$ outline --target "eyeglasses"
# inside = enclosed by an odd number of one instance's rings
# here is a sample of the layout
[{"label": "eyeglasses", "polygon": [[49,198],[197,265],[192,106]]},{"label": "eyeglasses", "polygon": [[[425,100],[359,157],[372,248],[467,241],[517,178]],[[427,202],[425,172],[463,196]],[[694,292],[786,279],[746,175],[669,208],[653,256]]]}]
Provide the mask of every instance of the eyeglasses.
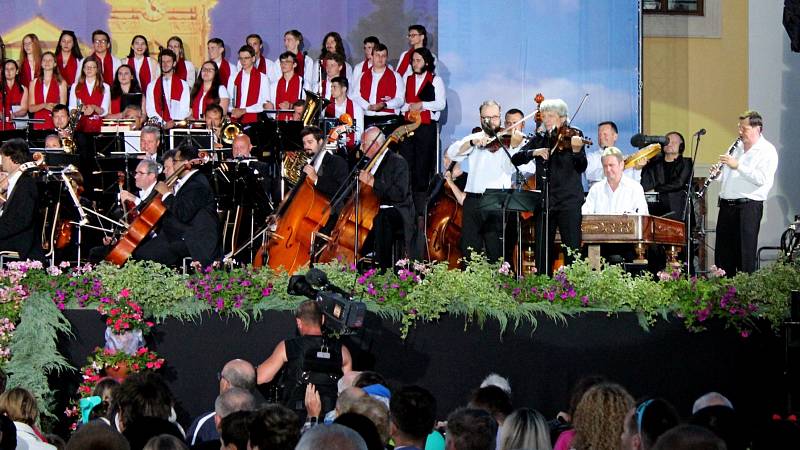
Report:
[{"label": "eyeglasses", "polygon": [[135,171],[135,175],[142,175],[142,176],[150,174],[148,173],[150,172],[142,171]]},{"label": "eyeglasses", "polygon": [[421,34],[417,33],[410,33],[406,36],[410,38],[413,37],[421,36]]},{"label": "eyeglasses", "polygon": [[500,118],[499,114],[494,116],[481,116],[481,119],[484,120],[488,119],[493,120],[499,120]]},{"label": "eyeglasses", "polygon": [[242,61],[243,60],[248,60],[253,58],[254,57],[247,55],[249,56],[240,56],[239,55],[238,60]]},{"label": "eyeglasses", "polygon": [[653,402],[653,399],[649,399],[642,403],[638,406],[635,413],[638,433],[640,436],[642,432],[642,422],[644,413],[647,406]]},{"label": "eyeglasses", "polygon": [[108,42],[108,40],[104,39],[95,39],[93,42],[96,44],[107,44]]}]

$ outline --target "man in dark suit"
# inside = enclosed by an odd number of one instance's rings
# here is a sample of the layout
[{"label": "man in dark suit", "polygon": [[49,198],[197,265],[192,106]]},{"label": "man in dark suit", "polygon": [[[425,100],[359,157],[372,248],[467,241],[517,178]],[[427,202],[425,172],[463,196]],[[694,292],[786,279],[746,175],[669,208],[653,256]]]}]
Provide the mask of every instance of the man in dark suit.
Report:
[{"label": "man in dark suit", "polygon": [[372,127],[365,131],[361,141],[363,153],[369,158],[379,158],[370,171],[361,170],[359,174],[360,181],[372,187],[380,203],[380,209],[373,222],[373,227],[365,243],[365,252],[369,252],[370,242],[375,253],[375,258],[380,268],[389,269],[394,266],[392,251],[396,236],[402,231],[404,246],[403,257],[409,254],[414,233],[414,203],[410,191],[408,162],[401,156],[388,149],[378,156],[378,152],[386,139],[378,128]]},{"label": "man in dark suit", "polygon": [[[178,265],[184,257],[189,257],[206,267],[219,258],[219,227],[214,196],[207,178],[196,169],[189,167],[172,188],[162,181],[156,184],[155,189],[162,194],[162,200],[167,209],[161,221],[161,226],[156,236],[137,249],[133,255],[136,259],[151,260],[167,265]],[[163,157],[165,177],[169,178],[187,162],[197,158],[199,153],[193,148],[181,148],[166,152]]]},{"label": "man in dark suit", "polygon": [[0,191],[5,199],[0,208],[0,251],[10,251],[17,252],[21,260],[30,259],[40,260],[44,258],[37,225],[41,225],[38,215],[38,192],[35,180],[25,171],[26,163],[31,160],[26,142],[21,139],[12,139],[5,142],[0,148],[2,171],[8,175],[0,185]]},{"label": "man in dark suit", "polygon": [[[305,153],[313,159],[308,164],[304,166],[303,170],[308,180],[315,184],[315,188],[330,199],[344,182],[348,174],[348,166],[346,160],[333,152],[325,146],[326,138],[321,129],[315,126],[307,126],[301,130],[300,134]],[[319,153],[319,157],[314,158]]]}]

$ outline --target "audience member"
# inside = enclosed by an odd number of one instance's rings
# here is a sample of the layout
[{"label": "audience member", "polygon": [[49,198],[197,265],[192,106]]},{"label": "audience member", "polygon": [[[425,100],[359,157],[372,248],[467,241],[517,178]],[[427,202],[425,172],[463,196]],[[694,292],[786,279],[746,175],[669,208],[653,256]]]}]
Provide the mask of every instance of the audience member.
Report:
[{"label": "audience member", "polygon": [[645,400],[639,403],[627,413],[623,426],[623,432],[621,436],[622,450],[646,450],[651,449],[660,435],[679,424],[680,419],[674,407],[665,400],[657,398]]},{"label": "audience member", "polygon": [[236,411],[226,416],[221,420],[220,427],[220,441],[223,450],[246,450],[249,436],[248,427],[252,413],[249,411]]},{"label": "audience member", "polygon": [[509,395],[502,388],[492,385],[488,386],[482,387],[474,391],[471,396],[467,407],[475,409],[483,409],[489,412],[496,421],[499,428],[502,425],[506,417],[514,410]]},{"label": "audience member", "polygon": [[390,433],[395,445],[395,449],[405,448],[421,450],[425,448],[428,436],[432,433],[436,420],[436,400],[430,392],[420,386],[408,386],[400,389],[393,395],[390,404]]},{"label": "audience member", "polygon": [[[572,430],[572,422],[577,405],[586,391],[593,386],[608,381],[603,375],[587,375],[580,378],[573,387],[570,393],[569,403],[567,411],[561,411],[557,414],[556,418],[548,422],[551,432],[551,442],[555,442],[563,431]],[[574,434],[573,430],[570,434]]]},{"label": "audience member", "polygon": [[0,397],[0,413],[5,415],[12,420],[16,430],[16,448],[23,450],[55,450],[55,447],[47,443],[43,438],[42,434],[36,427],[36,422],[38,419],[39,411],[35,397],[28,391],[19,387],[15,387],[3,393]]},{"label": "audience member", "polygon": [[151,372],[141,372],[129,375],[121,385],[114,391],[113,398],[116,410],[116,415],[114,419],[116,427],[124,434],[127,427],[141,417],[152,417],[167,420],[171,419],[174,401],[171,392],[160,376]]},{"label": "audience member", "polygon": [[549,428],[543,415],[534,409],[526,408],[520,408],[511,413],[504,422],[499,431],[498,450],[513,450],[517,449],[538,450],[548,450],[552,449]]},{"label": "audience member", "polygon": [[723,395],[717,392],[710,392],[701,396],[694,402],[692,410],[692,414],[696,413],[701,409],[711,406],[717,406],[715,405],[724,406],[733,409],[733,405],[730,400]]},{"label": "audience member", "polygon": [[501,376],[495,373],[491,373],[480,383],[480,388],[491,386],[495,386],[501,388],[511,398],[511,388],[510,383],[507,378]]},{"label": "audience member", "polygon": [[366,444],[367,450],[383,450],[386,446],[386,441],[382,439],[374,422],[369,418],[363,415],[351,412],[347,412],[339,416],[334,422],[334,424],[345,426],[353,430],[360,435]]},{"label": "audience member", "polygon": [[188,450],[188,448],[182,440],[170,434],[165,434],[153,437],[148,441],[143,450]]},{"label": "audience member", "polygon": [[93,422],[83,426],[74,433],[67,444],[66,450],[130,450],[130,445],[123,435],[109,426],[102,422]]},{"label": "audience member", "polygon": [[735,410],[727,406],[720,404],[709,406],[700,409],[689,418],[688,423],[706,428],[722,439],[726,444],[728,450],[744,450],[747,446],[750,436],[748,424],[744,423]]},{"label": "audience member", "polygon": [[293,411],[281,405],[275,404],[268,404],[252,414],[248,429],[249,435],[248,450],[292,450],[298,442],[300,427],[298,417]]},{"label": "audience member", "polygon": [[496,441],[497,429],[497,423],[490,413],[485,410],[479,409],[460,408],[451,413],[448,417],[447,423],[446,446],[446,450],[494,450]]},{"label": "audience member", "polygon": [[365,416],[372,421],[376,428],[383,444],[388,443],[389,435],[389,408],[384,402],[369,396],[357,399],[349,409],[343,411],[343,413],[353,413]]},{"label": "audience member", "polygon": [[0,413],[0,450],[15,450],[17,446],[17,439],[16,428],[12,420]]},{"label": "audience member", "polygon": [[634,406],[634,400],[622,386],[612,383],[601,383],[588,389],[578,404],[573,418],[574,430],[570,430],[561,434],[555,444],[554,450],[564,450],[572,448],[579,450],[616,450],[620,448],[624,419],[629,410]]},{"label": "audience member", "polygon": [[173,423],[166,419],[152,416],[141,416],[126,424],[122,434],[129,441],[131,450],[143,450],[147,444],[152,438],[163,435],[170,435],[182,441],[184,436],[178,425]]},{"label": "audience member", "polygon": [[678,426],[664,433],[657,441],[652,450],[726,450],[726,446],[724,442],[710,431],[702,427],[687,424]]},{"label": "audience member", "polygon": [[295,450],[316,450],[320,449],[331,450],[369,450],[362,437],[352,429],[342,425],[333,424],[331,425],[315,427],[303,434]]}]

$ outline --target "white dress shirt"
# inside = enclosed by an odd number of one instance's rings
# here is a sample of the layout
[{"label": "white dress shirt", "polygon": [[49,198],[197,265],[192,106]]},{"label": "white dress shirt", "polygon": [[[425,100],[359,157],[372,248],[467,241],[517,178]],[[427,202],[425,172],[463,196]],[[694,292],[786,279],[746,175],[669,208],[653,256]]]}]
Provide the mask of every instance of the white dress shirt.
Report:
[{"label": "white dress shirt", "polygon": [[187,79],[185,80],[189,86],[193,86],[196,79],[196,69],[192,62],[188,60],[184,60],[187,74]]},{"label": "white dress shirt", "polygon": [[[446,90],[443,80],[438,75],[434,75],[431,82],[434,88],[435,94],[435,99],[432,101],[423,101],[422,103],[423,109],[430,111],[431,116],[431,120],[438,121],[442,110],[444,110],[446,106]],[[419,92],[419,89],[425,78],[425,73],[421,74],[415,74],[413,78],[405,78],[407,82],[413,80],[415,84],[414,89],[414,93]],[[409,104],[405,102],[400,111],[405,112],[409,110]]]},{"label": "white dress shirt", "polygon": [[643,189],[639,183],[629,178],[622,176],[616,190],[612,190],[607,181],[595,183],[590,189],[581,210],[583,215],[594,214],[620,214],[627,213],[644,215],[649,214],[648,206],[646,200]]},{"label": "white dress shirt", "polygon": [[775,146],[768,141],[762,135],[759,139],[749,150],[745,151],[742,142],[738,143],[733,151],[732,156],[737,159],[739,165],[735,170],[726,165],[723,166],[721,179],[722,183],[720,197],[724,199],[733,199],[746,198],[758,201],[765,201],[774,181],[774,177],[778,163],[778,156]]},{"label": "white dress shirt", "polygon": [[[364,112],[358,104],[353,100],[353,116],[355,132],[355,142],[360,142],[362,134],[364,130]],[[347,113],[346,107],[348,103],[345,101],[340,104],[334,101],[334,114],[336,118],[340,117],[343,114]]]},{"label": "white dress shirt", "polygon": [[[460,161],[467,159],[470,170],[464,192],[481,194],[487,189],[504,189],[512,187],[512,175],[515,171],[514,166],[504,151],[500,150],[493,153],[483,148],[472,146],[462,153],[458,153],[462,144],[473,139],[478,139],[483,136],[483,132],[478,132],[467,136],[451,144],[447,151],[447,156],[454,161]],[[517,148],[511,147],[509,152],[512,156],[517,152]]]},{"label": "white dress shirt", "polygon": [[[229,99],[230,97],[228,91],[226,87],[220,84],[218,88],[218,95],[220,100],[225,99]],[[205,96],[207,95],[207,92],[202,90],[201,87],[200,98],[198,104],[201,108],[204,103]],[[196,112],[197,117],[202,118],[205,112],[201,110]]]},{"label": "white dress shirt", "polygon": [[[169,79],[165,78],[161,78],[162,82],[162,89],[170,115],[173,120],[181,120],[188,117],[190,109],[190,88],[187,82],[172,75]],[[164,120],[156,111],[156,101],[160,102],[161,99],[155,99],[154,90],[159,79],[158,78],[149,84],[146,95],[146,114],[150,117],[156,117],[163,122]],[[179,100],[171,99],[172,85],[173,82],[180,82],[183,86],[182,94]]]},{"label": "white dress shirt", "polygon": [[[266,67],[266,72],[265,74],[271,83],[275,83],[280,78],[281,74],[279,64],[265,57],[264,60]],[[254,67],[260,71],[260,61],[261,55],[256,55],[255,60]],[[241,62],[237,62],[236,67],[236,73],[242,70]],[[235,74],[230,75],[235,77]]]},{"label": "white dress shirt", "polygon": [[[394,98],[388,99],[377,99],[377,93],[378,85],[381,79],[387,72],[387,70],[383,70],[377,74],[373,68],[372,75],[372,81],[369,94],[369,98],[363,98],[360,91],[360,82],[363,74],[359,73],[354,81],[350,86],[351,95],[351,99],[359,105],[363,109],[366,116],[382,116],[394,114],[384,110],[387,109],[393,109],[399,112],[404,104],[405,90],[404,83],[401,77],[395,71],[391,71],[391,75],[395,76],[396,89]],[[386,102],[386,108],[381,111],[369,111],[369,105]]]},{"label": "white dress shirt", "polygon": [[[144,61],[147,60],[149,65],[150,71],[150,83],[154,82],[160,75],[160,67],[152,58],[148,57],[144,57],[138,59],[134,57],[134,69],[135,71],[134,76],[138,81],[138,75]],[[125,61],[127,63],[128,58],[126,58]],[[139,80],[140,84],[141,86],[141,80]]]},{"label": "white dress shirt", "polygon": [[[22,171],[18,170],[8,177],[8,186],[5,195],[6,200],[10,199],[13,191],[17,182],[22,175]],[[2,216],[6,208],[0,208],[0,216]]]},{"label": "white dress shirt", "polygon": [[241,86],[241,95],[236,93],[236,86],[235,82],[238,75],[232,74],[229,80],[227,88],[227,92],[230,97],[229,108],[231,111],[237,107],[243,107],[235,104],[240,97],[242,105],[246,105],[249,93],[250,76],[257,73],[260,78],[260,85],[257,102],[252,105],[244,106],[246,113],[259,113],[264,110],[263,105],[268,99],[269,93],[272,87],[267,76],[259,72],[257,69],[253,68],[249,73],[242,71]]},{"label": "white dress shirt", "polygon": [[[102,117],[110,113],[110,88],[107,83],[103,83],[103,98],[100,106],[103,110]],[[68,106],[70,110],[77,108],[78,99],[76,93],[78,82],[77,80],[70,89],[69,102]],[[96,82],[91,80],[86,80],[86,85],[89,91],[93,91]]]},{"label": "white dress shirt", "polygon": [[[405,79],[411,74],[413,73],[412,61],[412,57],[410,57],[405,73],[401,74],[402,78]],[[407,50],[401,53],[398,62],[398,67],[404,56],[411,50]],[[438,59],[435,54],[431,52],[431,54],[433,57],[435,66],[438,66]]]},{"label": "white dress shirt", "polygon": [[134,200],[135,205],[140,205],[142,201],[146,200],[147,198],[152,192],[156,183],[153,183],[148,187],[144,189],[139,190],[138,196],[135,197]]},{"label": "white dress shirt", "polygon": [[[303,69],[304,73],[302,76],[303,80],[303,89],[313,90],[314,83],[318,75],[314,75],[314,71],[318,70],[314,64],[314,60],[308,55],[304,55],[304,65]],[[280,58],[278,58],[274,62],[280,69]],[[279,69],[276,80],[280,78],[281,74]]]}]

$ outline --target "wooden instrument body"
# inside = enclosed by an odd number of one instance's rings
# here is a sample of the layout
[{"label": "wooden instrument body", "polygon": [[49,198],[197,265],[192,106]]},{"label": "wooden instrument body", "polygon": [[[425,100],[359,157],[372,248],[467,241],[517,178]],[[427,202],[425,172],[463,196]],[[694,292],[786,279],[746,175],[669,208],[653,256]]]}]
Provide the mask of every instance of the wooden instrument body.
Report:
[{"label": "wooden instrument body", "polygon": [[135,250],[148,235],[158,223],[166,211],[166,208],[162,201],[162,196],[159,192],[130,225],[127,231],[122,235],[117,243],[106,257],[106,260],[116,265],[120,266],[126,262]]},{"label": "wooden instrument body", "polygon": [[356,217],[354,196],[349,199],[342,210],[336,225],[331,235],[330,240],[320,256],[320,262],[328,262],[338,258],[349,263],[356,262],[355,248],[356,236],[356,227],[358,227],[358,248],[362,250],[365,239],[373,227],[375,217],[379,211],[380,203],[371,186],[360,181],[359,192],[359,202],[358,217]]},{"label": "wooden instrument body", "polygon": [[459,244],[461,236],[462,222],[462,207],[458,202],[449,185],[445,183],[442,191],[429,209],[427,220],[427,239],[428,255],[431,260],[447,261],[450,269],[459,267],[459,260],[462,256]]}]

